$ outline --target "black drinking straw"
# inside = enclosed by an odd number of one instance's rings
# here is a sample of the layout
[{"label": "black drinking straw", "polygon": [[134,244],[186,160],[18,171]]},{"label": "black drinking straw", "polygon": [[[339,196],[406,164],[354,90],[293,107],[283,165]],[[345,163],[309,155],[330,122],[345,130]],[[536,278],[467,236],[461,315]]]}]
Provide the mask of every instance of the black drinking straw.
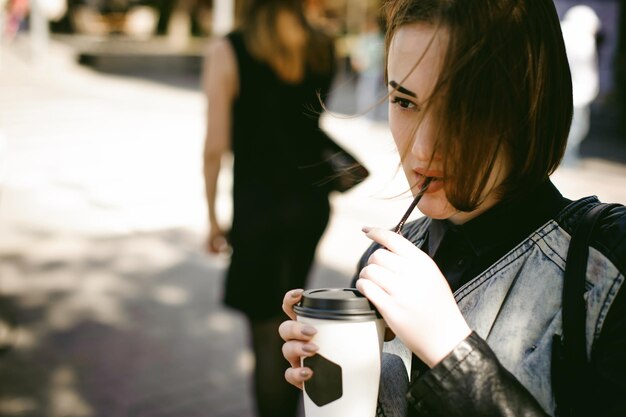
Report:
[{"label": "black drinking straw", "polygon": [[422,186],[417,194],[406,212],[400,221],[394,229],[395,233],[401,234],[401,230],[410,215],[425,193],[429,185],[433,179],[433,177],[426,177],[424,182]]}]

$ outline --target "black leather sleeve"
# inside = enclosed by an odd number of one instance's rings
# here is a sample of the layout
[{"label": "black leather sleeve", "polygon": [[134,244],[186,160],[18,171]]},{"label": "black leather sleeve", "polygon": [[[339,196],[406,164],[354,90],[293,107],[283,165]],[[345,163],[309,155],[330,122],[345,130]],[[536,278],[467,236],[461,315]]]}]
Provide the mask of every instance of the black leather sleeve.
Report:
[{"label": "black leather sleeve", "polygon": [[465,417],[490,416],[533,417],[547,415],[535,399],[517,379],[501,365],[497,358],[486,342],[474,332],[463,341],[442,361],[415,381],[409,389],[407,396],[410,405],[413,409],[414,415],[431,417],[438,416],[446,417],[461,416]]}]

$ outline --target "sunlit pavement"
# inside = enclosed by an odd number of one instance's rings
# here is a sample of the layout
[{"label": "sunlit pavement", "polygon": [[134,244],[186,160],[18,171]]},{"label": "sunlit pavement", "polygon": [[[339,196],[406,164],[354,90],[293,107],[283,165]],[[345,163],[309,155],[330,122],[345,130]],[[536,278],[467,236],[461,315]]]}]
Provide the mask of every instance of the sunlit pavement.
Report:
[{"label": "sunlit pavement", "polygon": [[[0,345],[6,339],[15,346],[0,356],[0,416],[73,417],[93,416],[252,417],[248,375],[253,363],[247,348],[244,322],[239,315],[222,308],[219,302],[222,275],[228,259],[205,255],[201,247],[206,228],[201,171],[204,101],[198,89],[183,89],[149,81],[101,74],[73,63],[73,51],[53,42],[46,61],[33,63],[24,44],[4,45],[0,57],[0,313]],[[363,225],[394,226],[408,204],[404,182],[394,167],[397,161],[386,126],[353,118],[325,117],[324,125],[331,134],[363,160],[372,172],[371,178],[347,194],[333,196],[334,217],[321,244],[311,286],[346,286],[359,256],[368,243],[360,231]],[[601,160],[583,159],[578,166],[560,169],[552,178],[570,198],[594,194],[607,201],[626,202],[626,166]],[[223,213],[229,213],[229,177],[225,176],[219,200]]]}]

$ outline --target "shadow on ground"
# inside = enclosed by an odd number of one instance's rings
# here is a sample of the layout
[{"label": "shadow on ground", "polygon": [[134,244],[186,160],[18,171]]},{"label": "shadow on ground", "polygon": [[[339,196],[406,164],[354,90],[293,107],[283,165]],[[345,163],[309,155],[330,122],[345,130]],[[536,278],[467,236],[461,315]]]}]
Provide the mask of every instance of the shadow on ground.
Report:
[{"label": "shadow on ground", "polygon": [[[4,319],[14,325],[11,335],[16,346],[0,354],[0,415],[38,417],[126,416],[141,417],[251,417],[248,380],[253,361],[247,347],[244,322],[239,315],[222,307],[219,301],[225,259],[212,259],[199,252],[198,237],[183,230],[169,230],[122,237],[94,238],[55,235],[33,231],[28,232],[35,243],[27,250],[0,256],[0,280],[3,296],[0,300]],[[329,285],[348,280],[339,273],[318,265],[316,272],[317,280]]]}]

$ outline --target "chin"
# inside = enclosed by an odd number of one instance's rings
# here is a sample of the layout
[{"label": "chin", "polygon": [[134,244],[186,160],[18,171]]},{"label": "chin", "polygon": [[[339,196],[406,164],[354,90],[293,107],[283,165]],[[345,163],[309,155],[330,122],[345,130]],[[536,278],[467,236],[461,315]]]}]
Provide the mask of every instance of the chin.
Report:
[{"label": "chin", "polygon": [[446,200],[445,195],[441,196],[439,192],[431,194],[426,194],[418,204],[418,208],[422,214],[433,219],[443,220],[444,219],[448,219],[459,212]]}]

